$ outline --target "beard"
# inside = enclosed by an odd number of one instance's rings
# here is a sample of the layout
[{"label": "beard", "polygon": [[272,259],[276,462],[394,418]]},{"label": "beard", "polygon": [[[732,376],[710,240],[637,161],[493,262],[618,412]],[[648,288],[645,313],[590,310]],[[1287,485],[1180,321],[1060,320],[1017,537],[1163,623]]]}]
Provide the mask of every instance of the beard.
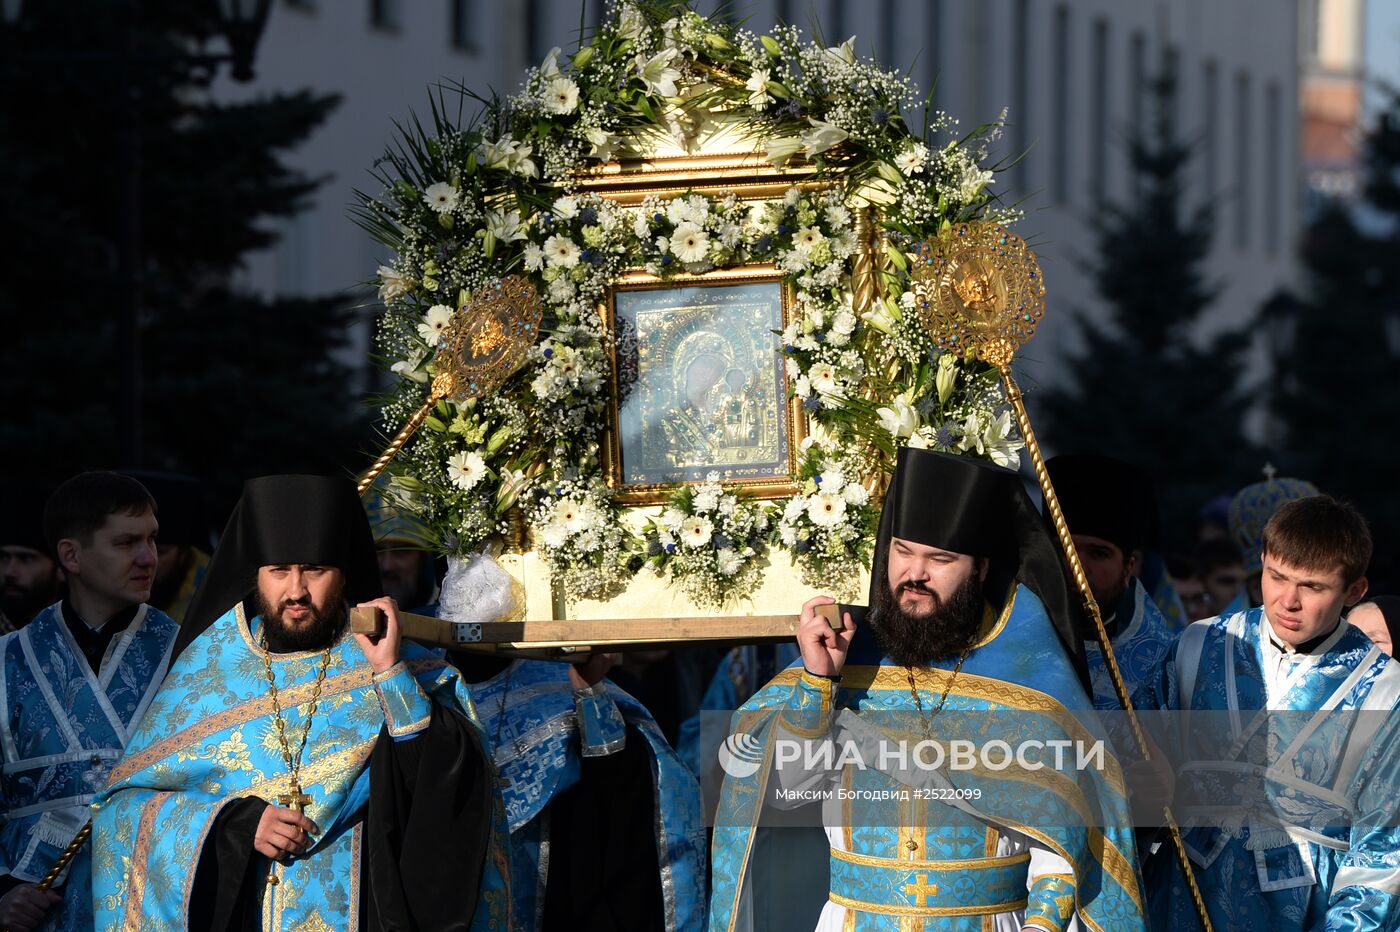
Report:
[{"label": "beard", "polygon": [[[869,623],[884,654],[899,666],[921,667],[937,661],[955,658],[974,643],[981,626],[983,614],[983,585],[978,575],[973,572],[945,603],[936,593],[919,583],[904,583],[894,590],[888,585],[878,587],[870,616]],[[904,591],[928,592],[933,605],[928,613],[922,615],[909,612],[899,602]]]},{"label": "beard", "polygon": [[[333,643],[346,622],[346,606],[342,589],[337,589],[322,606],[314,604],[309,595],[297,600],[284,599],[274,608],[265,600],[260,592],[253,596],[258,615],[262,618],[269,652],[284,653],[323,650]],[[292,626],[283,621],[283,611],[294,605],[307,606],[311,613],[300,625]]]},{"label": "beard", "polygon": [[26,624],[42,610],[57,600],[59,593],[59,585],[56,575],[44,586],[27,586],[16,583],[7,584],[0,588],[0,611],[17,628]]}]

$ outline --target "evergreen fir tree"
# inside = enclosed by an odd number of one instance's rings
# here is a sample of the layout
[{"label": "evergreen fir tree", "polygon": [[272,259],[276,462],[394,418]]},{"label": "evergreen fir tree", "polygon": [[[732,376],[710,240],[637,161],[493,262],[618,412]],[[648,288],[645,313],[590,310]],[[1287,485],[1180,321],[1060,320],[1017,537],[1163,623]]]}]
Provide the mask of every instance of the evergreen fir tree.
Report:
[{"label": "evergreen fir tree", "polygon": [[[124,231],[119,198],[131,175],[122,157],[131,114],[139,128],[139,232],[143,299],[142,334],[144,466],[193,472],[219,482],[226,494],[245,474],[302,469],[331,470],[354,467],[369,437],[352,388],[357,372],[336,359],[352,316],[341,299],[266,300],[235,293],[230,283],[243,255],[276,242],[267,221],[295,215],[320,183],[287,165],[284,155],[309,137],[335,107],[335,97],[304,92],[267,94],[245,103],[218,103],[208,93],[214,69],[194,56],[212,26],[204,7],[175,0],[74,0],[62,4],[26,3],[23,26],[5,29],[0,78],[0,157],[10,179],[0,189],[0,207],[7,222],[7,273],[0,277],[0,303],[8,323],[1,389],[7,402],[0,442],[24,470],[60,477],[83,467],[122,467],[119,409],[123,349],[116,339],[122,280],[114,259]],[[136,90],[134,108],[121,96],[124,85]]]},{"label": "evergreen fir tree", "polygon": [[[1211,247],[1215,219],[1209,202],[1189,209],[1184,203],[1185,175],[1193,154],[1172,123],[1175,88],[1172,75],[1164,73],[1149,81],[1153,117],[1150,129],[1129,139],[1130,164],[1137,196],[1127,204],[1104,204],[1096,220],[1097,257],[1086,265],[1108,314],[1076,314],[1075,329],[1083,348],[1065,360],[1066,378],[1032,400],[1045,417],[1043,436],[1047,445],[1061,452],[1098,452],[1136,463],[1154,475],[1163,515],[1190,515],[1234,477],[1250,474],[1258,467],[1257,455],[1242,435],[1242,422],[1248,401],[1240,385],[1241,362],[1249,343],[1244,330],[1223,330],[1204,342],[1198,334],[1219,288],[1205,280],[1203,268]],[[1182,521],[1170,521],[1165,529],[1180,536],[1190,532]]]},{"label": "evergreen fir tree", "polygon": [[1364,146],[1364,204],[1354,211],[1339,203],[1328,206],[1305,228],[1302,245],[1306,293],[1291,305],[1293,320],[1269,320],[1267,325],[1292,331],[1275,373],[1272,411],[1282,433],[1280,464],[1289,474],[1310,480],[1325,492],[1351,500],[1371,521],[1376,548],[1371,577],[1374,584],[1400,585],[1397,550],[1400,546],[1400,499],[1395,492],[1395,464],[1400,457],[1400,397],[1394,390],[1396,362],[1400,352],[1400,204],[1400,93],[1391,92],[1389,104],[1367,135]]}]

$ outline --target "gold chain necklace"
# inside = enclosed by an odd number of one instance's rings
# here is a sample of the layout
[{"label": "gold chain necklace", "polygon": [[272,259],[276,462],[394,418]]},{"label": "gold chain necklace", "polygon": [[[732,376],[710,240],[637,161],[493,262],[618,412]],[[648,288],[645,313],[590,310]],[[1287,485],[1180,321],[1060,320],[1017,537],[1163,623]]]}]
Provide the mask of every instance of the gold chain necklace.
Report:
[{"label": "gold chain necklace", "polygon": [[[290,775],[288,792],[277,797],[278,803],[301,814],[312,801],[311,797],[303,792],[299,780],[300,767],[308,739],[311,723],[317,709],[334,642],[323,652],[308,710],[304,719],[300,742],[294,755],[290,749],[286,734],[286,726],[270,657],[270,652],[266,635],[266,619],[260,637],[266,675],[268,680],[276,730],[282,756]],[[274,869],[268,875],[267,881],[271,886],[279,883]]]},{"label": "gold chain necklace", "polygon": [[[956,678],[972,648],[970,644],[961,653],[952,671],[937,707],[928,716],[923,716],[924,710],[918,689],[913,667],[905,667],[911,695],[921,716],[925,740],[931,740],[931,721],[943,710]],[[906,849],[911,853],[918,850],[919,845],[912,833],[905,843]]]},{"label": "gold chain necklace", "polygon": [[[968,645],[961,653],[954,667],[938,704],[927,716],[922,718],[925,738],[930,738],[931,720],[943,710],[955,680],[973,647]],[[921,716],[925,711],[920,698],[913,667],[906,667],[905,670],[910,689],[911,695]]]}]

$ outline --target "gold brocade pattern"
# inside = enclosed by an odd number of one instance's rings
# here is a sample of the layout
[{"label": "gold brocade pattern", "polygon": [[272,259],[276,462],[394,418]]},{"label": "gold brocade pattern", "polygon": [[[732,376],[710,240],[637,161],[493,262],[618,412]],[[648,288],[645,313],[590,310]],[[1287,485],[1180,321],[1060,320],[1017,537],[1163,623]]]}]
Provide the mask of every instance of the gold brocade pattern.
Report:
[{"label": "gold brocade pattern", "polygon": [[[157,763],[182,749],[199,743],[210,736],[228,728],[270,714],[272,707],[270,696],[259,696],[207,717],[136,754],[124,758],[112,771],[110,782],[115,784]],[[326,679],[322,692],[322,700],[371,686],[371,670],[367,665]],[[305,684],[281,691],[288,708],[305,704],[312,695],[314,684]],[[410,670],[421,671],[444,667],[442,660],[420,660],[409,664]]]},{"label": "gold brocade pattern", "polygon": [[929,918],[997,914],[1025,908],[1028,900],[1024,898],[1003,903],[980,906],[954,907],[919,907],[869,903],[833,893],[828,893],[830,901],[840,906],[859,911],[913,918]]},{"label": "gold brocade pattern", "polygon": [[143,807],[137,830],[136,842],[132,855],[132,863],[137,866],[131,873],[122,925],[122,929],[137,932],[141,929],[142,903],[147,878],[144,866],[149,863],[152,832],[157,814],[165,802],[172,794],[168,792],[158,792]]}]

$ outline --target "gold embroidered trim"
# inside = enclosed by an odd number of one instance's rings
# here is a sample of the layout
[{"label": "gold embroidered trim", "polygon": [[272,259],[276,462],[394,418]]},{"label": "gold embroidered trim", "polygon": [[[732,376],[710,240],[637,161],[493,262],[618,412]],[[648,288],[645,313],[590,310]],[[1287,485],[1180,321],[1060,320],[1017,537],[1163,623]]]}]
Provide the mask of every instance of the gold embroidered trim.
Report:
[{"label": "gold embroidered trim", "polygon": [[1029,852],[1014,855],[984,859],[944,860],[921,860],[901,858],[884,858],[859,854],[831,849],[832,857],[849,863],[880,868],[895,869],[906,872],[912,870],[973,870],[998,868],[1028,862],[1030,858]]},{"label": "gold embroidered trim", "polygon": [[923,907],[877,904],[857,900],[832,892],[828,894],[830,901],[840,906],[861,911],[889,915],[918,917],[983,915],[1000,913],[1025,908],[1028,901],[1024,897],[1018,900],[997,904],[951,907]]},{"label": "gold embroidered trim", "polygon": [[161,807],[173,793],[167,792],[158,792],[144,805],[138,825],[136,841],[132,854],[126,906],[123,918],[123,928],[129,930],[139,930],[142,925],[143,912],[142,908],[145,888],[146,873],[149,868],[151,837],[156,817]]}]

